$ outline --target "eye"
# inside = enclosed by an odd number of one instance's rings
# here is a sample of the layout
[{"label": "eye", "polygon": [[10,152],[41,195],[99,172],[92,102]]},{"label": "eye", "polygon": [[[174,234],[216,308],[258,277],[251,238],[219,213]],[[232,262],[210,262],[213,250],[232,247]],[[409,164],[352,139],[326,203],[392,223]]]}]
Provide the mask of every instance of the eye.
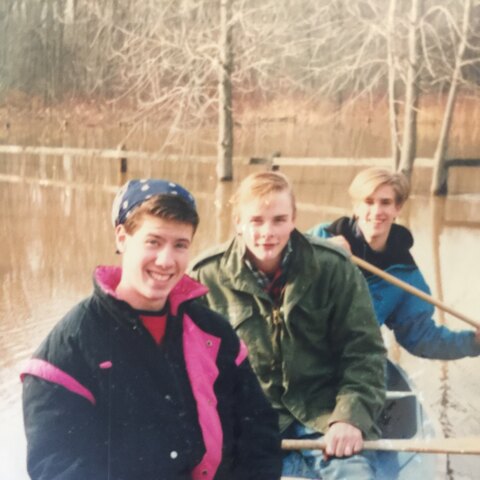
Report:
[{"label": "eye", "polygon": [[188,250],[190,245],[189,243],[185,242],[179,242],[175,244],[175,248],[177,249],[184,250]]}]

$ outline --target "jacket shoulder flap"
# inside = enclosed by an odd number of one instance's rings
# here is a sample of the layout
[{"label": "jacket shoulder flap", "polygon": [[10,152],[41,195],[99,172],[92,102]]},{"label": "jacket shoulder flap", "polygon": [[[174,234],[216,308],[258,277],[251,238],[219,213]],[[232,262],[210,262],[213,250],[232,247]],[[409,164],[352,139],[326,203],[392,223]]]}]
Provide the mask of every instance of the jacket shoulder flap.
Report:
[{"label": "jacket shoulder flap", "polygon": [[220,257],[224,254],[228,247],[228,243],[224,243],[208,249],[200,253],[192,262],[189,269],[193,271],[203,266]]}]

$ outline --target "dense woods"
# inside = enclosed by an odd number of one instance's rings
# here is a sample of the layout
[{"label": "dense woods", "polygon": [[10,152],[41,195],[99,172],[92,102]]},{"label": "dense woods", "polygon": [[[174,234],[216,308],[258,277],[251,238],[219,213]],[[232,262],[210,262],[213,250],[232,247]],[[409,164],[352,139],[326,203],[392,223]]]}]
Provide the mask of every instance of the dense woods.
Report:
[{"label": "dense woods", "polygon": [[451,98],[437,147],[438,158],[447,156],[449,128],[458,94],[476,95],[480,81],[480,2],[476,0],[287,0],[282,1],[226,0],[6,0],[0,2],[0,101],[20,92],[44,105],[53,105],[67,99],[98,99],[119,105],[127,105],[135,112],[133,121],[154,117],[156,122],[168,122],[171,132],[198,128],[202,125],[219,122],[219,149],[225,148],[227,157],[232,148],[228,135],[242,106],[282,99],[301,100],[304,105],[328,104],[333,112],[366,99],[384,102],[390,116],[391,153],[395,166],[410,174],[416,153],[416,123],[422,97],[436,95]]}]

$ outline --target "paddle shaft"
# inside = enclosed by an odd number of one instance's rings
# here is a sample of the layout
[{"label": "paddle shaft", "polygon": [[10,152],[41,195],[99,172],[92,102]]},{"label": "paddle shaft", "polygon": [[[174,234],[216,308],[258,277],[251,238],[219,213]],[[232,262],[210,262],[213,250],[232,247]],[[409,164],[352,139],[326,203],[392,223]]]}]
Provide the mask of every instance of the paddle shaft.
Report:
[{"label": "paddle shaft", "polygon": [[449,313],[459,319],[469,324],[475,328],[480,328],[480,323],[468,317],[444,304],[444,303],[434,298],[430,295],[386,272],[378,268],[366,261],[352,254],[351,258],[352,262],[363,269],[367,270],[381,278],[428,302]]},{"label": "paddle shaft", "polygon": [[[461,437],[459,438],[442,438],[420,439],[386,439],[363,442],[363,450],[397,451],[440,454],[463,454],[480,455],[480,437]],[[304,449],[311,450],[325,450],[326,446],[326,442],[322,439],[286,439],[282,441],[282,449],[287,450],[300,450]]]}]

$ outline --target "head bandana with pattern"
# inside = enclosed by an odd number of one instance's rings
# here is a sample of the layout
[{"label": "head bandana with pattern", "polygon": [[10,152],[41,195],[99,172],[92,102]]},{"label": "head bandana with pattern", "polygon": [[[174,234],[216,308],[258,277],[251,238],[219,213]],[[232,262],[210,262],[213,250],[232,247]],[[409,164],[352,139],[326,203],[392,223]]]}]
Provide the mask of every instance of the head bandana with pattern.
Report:
[{"label": "head bandana with pattern", "polygon": [[124,223],[131,212],[136,207],[153,196],[163,194],[172,195],[176,195],[187,201],[194,210],[196,210],[196,205],[193,196],[184,188],[178,184],[166,180],[158,179],[145,179],[141,180],[131,180],[122,186],[120,190],[115,197],[112,208],[112,222],[114,226]]}]

